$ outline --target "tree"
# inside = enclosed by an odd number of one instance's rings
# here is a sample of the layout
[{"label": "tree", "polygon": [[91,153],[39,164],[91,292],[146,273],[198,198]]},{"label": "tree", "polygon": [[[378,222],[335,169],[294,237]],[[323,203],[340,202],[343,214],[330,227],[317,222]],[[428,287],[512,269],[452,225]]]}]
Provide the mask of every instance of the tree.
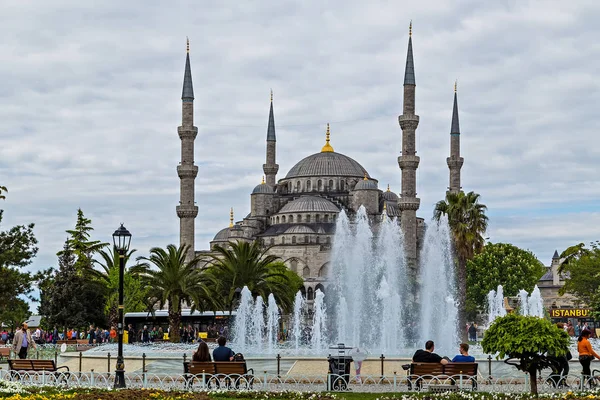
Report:
[{"label": "tree", "polygon": [[600,242],[591,242],[589,250],[582,244],[570,247],[561,254],[561,258],[567,261],[562,263],[559,269],[567,278],[564,285],[560,290],[559,294],[569,293],[573,295],[581,302],[590,306],[595,310],[600,310]]},{"label": "tree", "polygon": [[[95,240],[90,240],[91,233],[93,229],[91,226],[91,220],[85,217],[82,210],[78,208],[77,215],[77,220],[75,225],[75,229],[65,231],[70,235],[67,240],[69,247],[76,259],[74,266],[79,273],[83,273],[83,271],[89,271],[93,270],[93,266],[92,255],[109,245],[105,243]],[[56,254],[60,256],[62,251]]]},{"label": "tree", "polygon": [[3,192],[7,193],[8,191],[6,187],[0,185],[0,199],[4,200],[6,199],[5,195],[2,194],[2,192]]},{"label": "tree", "polygon": [[502,359],[507,356],[511,359],[517,359],[517,363],[508,362],[519,370],[529,373],[532,394],[537,395],[537,371],[552,367],[552,360],[543,354],[549,353],[557,356],[561,356],[567,353],[570,343],[569,334],[547,320],[531,316],[523,316],[512,313],[496,319],[485,333],[482,343],[483,352],[490,354],[498,353],[495,359]]},{"label": "tree", "polygon": [[[172,342],[180,342],[179,330],[181,319],[181,311],[184,304],[190,305],[192,310],[204,311],[208,309],[216,310],[217,300],[213,292],[216,282],[202,269],[196,265],[201,261],[197,257],[186,263],[186,255],[189,246],[185,245],[178,247],[171,244],[165,249],[155,247],[151,249],[149,257],[138,257],[137,261],[143,261],[132,269],[132,273],[139,278],[142,285],[148,289],[149,306],[152,311],[157,304],[161,309],[168,304],[168,315],[170,331],[169,337]],[[151,265],[157,268],[152,270]]]},{"label": "tree", "polygon": [[516,296],[520,289],[531,291],[546,270],[543,265],[531,251],[521,249],[510,244],[502,243],[487,243],[481,252],[467,262],[467,311],[472,315],[485,304],[488,292],[495,289],[502,284],[505,296]]},{"label": "tree", "polygon": [[[28,308],[27,304],[22,297],[28,298],[32,299],[31,295],[33,276],[28,272],[23,272],[23,269],[30,264],[38,252],[37,241],[33,230],[34,224],[25,225],[18,225],[13,227],[6,231],[0,231],[0,281],[2,284],[2,300],[0,303],[0,323],[4,323],[12,327],[16,325],[10,325],[17,315],[23,315],[24,303],[28,313]],[[2,222],[3,210],[0,210],[0,223]]]},{"label": "tree", "polygon": [[77,259],[68,239],[59,255],[59,268],[57,272],[51,271],[40,283],[40,302],[39,311],[49,325],[54,325],[65,328],[72,327],[85,327],[90,324],[106,326],[106,319],[104,313],[104,306],[106,298],[106,288],[98,281],[78,272],[75,267]]},{"label": "tree", "polygon": [[[107,292],[107,301],[104,309],[110,325],[115,327],[118,322],[118,305],[119,273],[120,265],[119,254],[113,250],[108,251],[102,250],[98,251],[101,261],[94,259],[93,262],[101,268],[100,271],[95,270],[97,278],[106,286]],[[125,255],[124,288],[124,307],[127,312],[134,312],[143,311],[146,307],[146,291],[139,280],[135,278],[127,268],[127,264],[135,250],[131,250]]]},{"label": "tree", "polygon": [[[457,193],[448,193],[445,200],[439,201],[436,205],[434,211],[434,218],[439,221],[442,215],[447,216],[453,239],[454,252],[456,257],[459,312],[459,324],[461,328],[466,325],[466,310],[467,290],[466,286],[467,278],[466,264],[477,252],[481,251],[485,243],[484,235],[487,229],[488,218],[485,214],[487,207],[479,202],[480,195],[473,192],[465,193],[461,191]],[[466,335],[463,328],[461,334]]]},{"label": "tree", "polygon": [[[258,240],[251,243],[238,241],[231,242],[226,246],[216,245],[212,248],[215,254],[210,255],[208,268],[209,272],[219,284],[218,289],[224,305],[228,311],[232,311],[236,301],[236,290],[247,286],[254,297],[260,296],[266,299],[272,292],[279,306],[286,312],[292,309],[295,294],[302,284],[302,280],[294,273],[288,270],[284,263],[276,256],[267,254],[268,248],[264,250]],[[297,277],[293,277],[290,272]]]}]

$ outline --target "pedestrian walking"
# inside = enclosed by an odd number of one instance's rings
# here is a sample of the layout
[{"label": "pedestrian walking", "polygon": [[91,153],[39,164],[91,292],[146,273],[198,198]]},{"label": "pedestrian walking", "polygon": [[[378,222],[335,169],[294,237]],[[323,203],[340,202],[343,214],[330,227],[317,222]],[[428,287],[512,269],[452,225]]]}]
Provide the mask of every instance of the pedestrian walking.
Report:
[{"label": "pedestrian walking", "polygon": [[16,333],[13,342],[13,352],[18,355],[19,359],[26,359],[29,347],[36,348],[36,344],[33,339],[31,333],[29,332],[27,323],[24,322]]}]

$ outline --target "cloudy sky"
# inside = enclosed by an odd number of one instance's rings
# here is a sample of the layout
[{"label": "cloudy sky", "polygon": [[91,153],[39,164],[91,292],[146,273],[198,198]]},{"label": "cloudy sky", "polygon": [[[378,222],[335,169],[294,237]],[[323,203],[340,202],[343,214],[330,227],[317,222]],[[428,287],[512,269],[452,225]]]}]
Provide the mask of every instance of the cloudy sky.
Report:
[{"label": "cloudy sky", "polygon": [[60,1],[44,2],[4,0],[0,2],[0,184],[8,187],[3,227],[34,222],[40,250],[32,270],[52,266],[80,207],[93,222],[94,239],[108,241],[121,221],[134,234],[132,245],[143,256],[150,247],[178,243],[179,222],[174,211],[179,199],[179,180],[175,171],[181,155],[177,127],[181,122],[181,98],[186,36],[190,38],[195,100],[195,120],[199,130],[195,155],[200,171],[195,185],[198,206],[196,249],[204,249],[215,233],[229,223],[229,207],[234,207],[237,219],[249,213],[250,191],[262,179],[270,88],[274,90],[280,178],[299,160],[321,149],[326,125],[330,121],[334,150],[355,158],[384,186],[400,192],[400,172],[396,160],[401,148],[401,131],[396,120],[402,105],[402,88],[409,22],[412,18],[417,91],[417,148],[421,161],[417,176],[420,216],[430,219],[434,203],[444,197],[448,181],[447,157],[454,81],[458,78],[464,189],[478,192],[489,209],[489,240],[507,242],[529,249],[548,265],[553,252],[575,243],[600,239],[600,157],[598,111],[600,100],[600,3],[596,1],[372,1],[250,1],[244,2]]}]

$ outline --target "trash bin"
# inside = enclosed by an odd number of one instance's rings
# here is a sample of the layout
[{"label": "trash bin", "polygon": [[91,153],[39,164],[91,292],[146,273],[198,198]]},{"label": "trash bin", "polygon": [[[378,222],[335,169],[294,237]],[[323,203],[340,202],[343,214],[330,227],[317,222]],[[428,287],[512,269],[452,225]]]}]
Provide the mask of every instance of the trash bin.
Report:
[{"label": "trash bin", "polygon": [[350,347],[345,347],[344,344],[338,344],[337,347],[330,348],[338,350],[338,355],[329,355],[327,359],[328,363],[328,369],[327,390],[347,390],[348,385],[350,378],[350,368],[353,358],[346,354],[346,350],[350,350]]}]

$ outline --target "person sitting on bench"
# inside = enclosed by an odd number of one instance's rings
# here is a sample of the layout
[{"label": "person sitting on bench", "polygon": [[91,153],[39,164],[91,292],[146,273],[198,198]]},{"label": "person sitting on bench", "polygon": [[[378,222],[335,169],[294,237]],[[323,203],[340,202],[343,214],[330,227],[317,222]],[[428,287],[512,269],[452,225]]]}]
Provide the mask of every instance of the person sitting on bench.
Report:
[{"label": "person sitting on bench", "polygon": [[425,345],[425,350],[420,349],[415,352],[412,359],[413,363],[440,363],[444,365],[448,363],[448,360],[444,358],[433,352],[434,350],[434,343],[432,340],[428,340]]},{"label": "person sitting on bench", "polygon": [[220,336],[217,341],[219,346],[213,350],[213,357],[214,361],[233,361],[235,353],[229,348],[225,346],[226,342],[226,338],[224,336]]},{"label": "person sitting on bench", "polygon": [[472,356],[468,355],[469,345],[466,343],[461,343],[459,347],[459,353],[461,354],[456,355],[452,360],[452,362],[475,362],[475,358]]}]

